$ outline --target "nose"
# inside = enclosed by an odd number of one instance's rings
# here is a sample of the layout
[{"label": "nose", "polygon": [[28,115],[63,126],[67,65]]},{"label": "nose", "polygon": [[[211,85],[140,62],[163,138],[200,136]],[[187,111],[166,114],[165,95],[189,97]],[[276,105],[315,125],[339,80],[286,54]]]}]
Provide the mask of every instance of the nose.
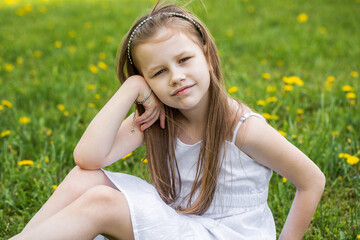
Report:
[{"label": "nose", "polygon": [[173,86],[184,80],[185,80],[185,74],[183,70],[182,71],[181,67],[175,67],[171,69],[171,72],[170,85]]}]

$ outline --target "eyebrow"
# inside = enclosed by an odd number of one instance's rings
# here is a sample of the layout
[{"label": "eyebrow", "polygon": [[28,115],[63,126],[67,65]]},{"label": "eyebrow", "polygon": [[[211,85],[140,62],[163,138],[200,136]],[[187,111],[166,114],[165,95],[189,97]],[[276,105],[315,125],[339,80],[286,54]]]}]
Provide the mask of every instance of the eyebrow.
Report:
[{"label": "eyebrow", "polygon": [[[180,57],[181,55],[192,54],[194,53],[191,51],[185,51],[187,50],[183,51],[175,56],[174,55],[174,59],[176,59]],[[150,70],[149,68],[147,72],[150,73],[154,71],[162,65],[158,65],[153,67],[150,68]]]}]

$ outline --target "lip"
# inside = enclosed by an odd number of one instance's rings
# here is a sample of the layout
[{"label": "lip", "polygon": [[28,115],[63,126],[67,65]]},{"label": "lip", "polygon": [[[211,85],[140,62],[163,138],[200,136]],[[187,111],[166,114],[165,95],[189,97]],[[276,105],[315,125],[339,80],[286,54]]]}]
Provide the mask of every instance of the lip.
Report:
[{"label": "lip", "polygon": [[195,84],[191,84],[193,85],[187,85],[179,88],[174,91],[171,95],[172,96],[181,95],[183,95],[178,93],[181,93],[185,90],[193,87]]}]

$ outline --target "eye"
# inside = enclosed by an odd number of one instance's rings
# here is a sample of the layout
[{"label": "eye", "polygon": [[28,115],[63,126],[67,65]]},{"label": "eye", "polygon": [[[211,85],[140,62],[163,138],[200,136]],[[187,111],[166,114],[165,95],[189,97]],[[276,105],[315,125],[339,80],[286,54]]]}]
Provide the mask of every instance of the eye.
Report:
[{"label": "eye", "polygon": [[164,71],[165,73],[165,69],[161,69],[161,70],[154,74],[153,77],[155,77],[163,73]]},{"label": "eye", "polygon": [[186,57],[184,58],[183,58],[178,62],[181,63],[185,62],[190,59],[190,57]]}]

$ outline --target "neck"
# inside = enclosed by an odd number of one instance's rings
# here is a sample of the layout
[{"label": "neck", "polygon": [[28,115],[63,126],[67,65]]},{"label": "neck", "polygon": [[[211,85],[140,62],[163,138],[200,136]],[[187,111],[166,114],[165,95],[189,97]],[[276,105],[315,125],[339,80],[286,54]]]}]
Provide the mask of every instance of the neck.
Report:
[{"label": "neck", "polygon": [[189,110],[180,110],[180,111],[182,115],[183,116],[182,121],[183,128],[187,135],[198,140],[201,140],[205,124],[207,120],[207,115],[209,100],[208,95],[206,95],[202,100],[196,107]]}]

